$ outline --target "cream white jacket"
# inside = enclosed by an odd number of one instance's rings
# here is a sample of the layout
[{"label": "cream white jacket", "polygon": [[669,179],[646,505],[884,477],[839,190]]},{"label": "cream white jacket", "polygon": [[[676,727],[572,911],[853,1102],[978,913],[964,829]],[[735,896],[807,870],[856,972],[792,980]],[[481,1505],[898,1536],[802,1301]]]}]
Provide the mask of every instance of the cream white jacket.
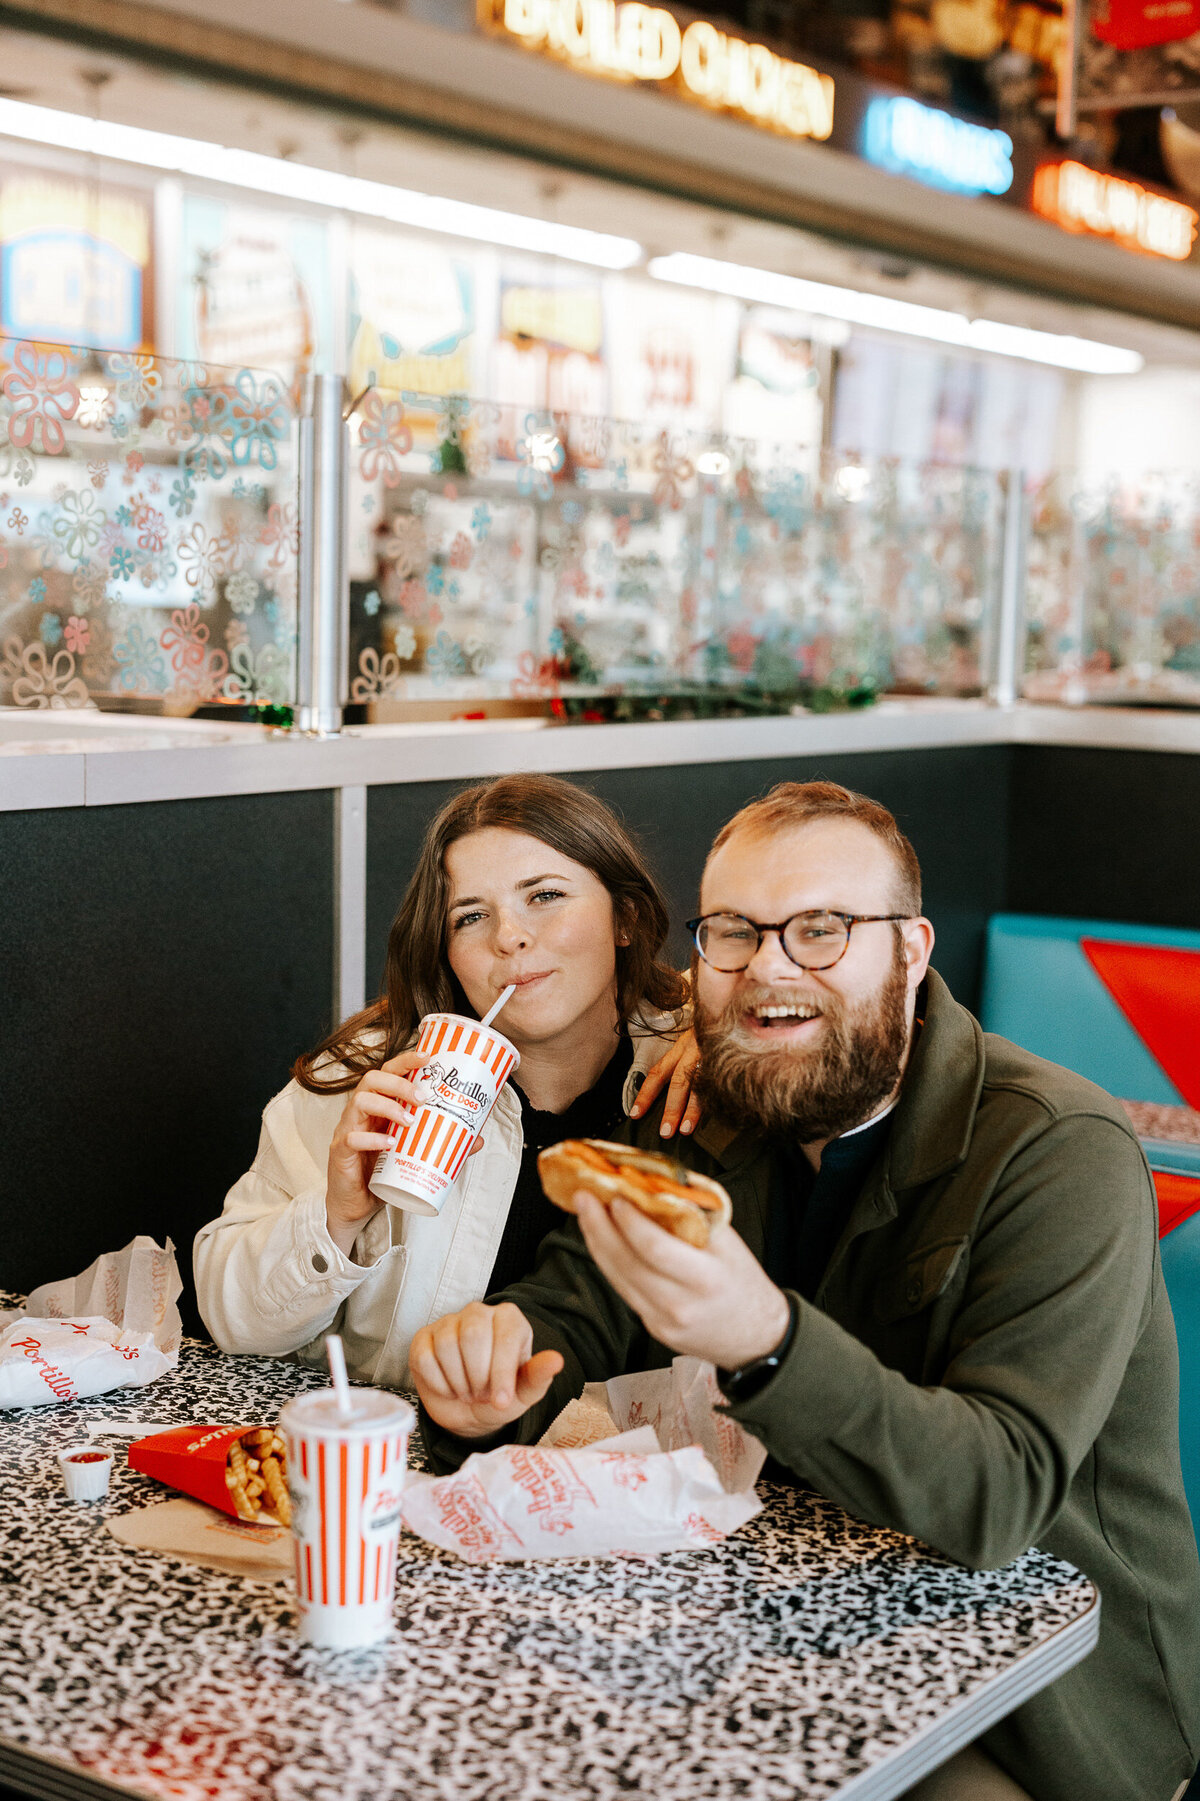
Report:
[{"label": "cream white jacket", "polygon": [[[385,1206],[366,1225],[345,1257],[327,1230],[325,1188],[330,1143],[348,1096],[315,1094],[292,1082],[266,1105],[255,1163],[228,1193],[221,1216],[200,1230],[194,1245],[194,1272],[200,1313],[217,1346],[228,1353],[295,1356],[305,1363],[324,1364],[324,1336],[333,1330],[341,1334],[351,1375],[389,1388],[405,1385],[410,1342],[422,1326],[485,1296],[519,1173],[523,1142],[520,1101],[510,1084],[503,1087],[483,1133],[483,1148],[465,1162],[437,1217],[424,1217]],[[649,1067],[665,1052],[674,1020],[655,1015],[647,1022],[655,1035],[634,1035],[634,1059],[621,1097],[627,1113]]]}]

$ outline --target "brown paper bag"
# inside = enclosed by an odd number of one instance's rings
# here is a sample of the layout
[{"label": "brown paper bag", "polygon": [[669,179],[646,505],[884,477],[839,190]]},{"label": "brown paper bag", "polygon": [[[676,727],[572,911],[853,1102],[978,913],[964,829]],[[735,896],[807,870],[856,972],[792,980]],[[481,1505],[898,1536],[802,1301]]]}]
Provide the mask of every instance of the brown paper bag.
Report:
[{"label": "brown paper bag", "polygon": [[107,1528],[116,1539],[133,1548],[172,1556],[186,1562],[253,1581],[268,1583],[287,1580],[293,1572],[292,1533],[282,1526],[247,1525],[203,1503],[180,1497],[107,1519]]}]

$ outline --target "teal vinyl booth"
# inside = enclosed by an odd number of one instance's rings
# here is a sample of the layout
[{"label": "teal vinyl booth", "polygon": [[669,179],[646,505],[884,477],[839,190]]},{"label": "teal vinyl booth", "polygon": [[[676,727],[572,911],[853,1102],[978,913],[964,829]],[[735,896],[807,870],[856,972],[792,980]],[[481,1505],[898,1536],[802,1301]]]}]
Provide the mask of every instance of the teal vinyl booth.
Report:
[{"label": "teal vinyl booth", "polygon": [[[1200,932],[1030,915],[995,915],[989,925],[981,1015],[983,1027],[1084,1075],[1118,1098],[1176,1109],[1184,1131],[1191,1125],[1185,1097],[1098,974],[1084,947],[1087,941],[1128,946],[1159,946],[1194,954],[1200,967]],[[1194,1522],[1200,1523],[1200,1144],[1149,1136],[1142,1140],[1159,1192],[1161,1263],[1176,1325],[1180,1358],[1180,1439],[1184,1478]],[[1196,1081],[1200,1083],[1200,1015],[1194,1032]],[[1190,1079],[1185,1083],[1194,1097],[1197,1090]]]}]

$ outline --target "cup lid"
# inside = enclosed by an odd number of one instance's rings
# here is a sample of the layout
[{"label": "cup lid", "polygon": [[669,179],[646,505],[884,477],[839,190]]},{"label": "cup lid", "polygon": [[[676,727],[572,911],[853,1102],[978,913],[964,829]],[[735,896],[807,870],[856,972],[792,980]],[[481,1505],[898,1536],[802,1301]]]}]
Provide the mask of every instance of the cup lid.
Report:
[{"label": "cup lid", "polygon": [[280,1423],[298,1430],[341,1437],[377,1432],[383,1429],[411,1430],[416,1421],[416,1413],[410,1404],[394,1393],[381,1389],[351,1388],[351,1413],[348,1419],[339,1412],[337,1393],[331,1388],[299,1395],[286,1403],[280,1413]]}]

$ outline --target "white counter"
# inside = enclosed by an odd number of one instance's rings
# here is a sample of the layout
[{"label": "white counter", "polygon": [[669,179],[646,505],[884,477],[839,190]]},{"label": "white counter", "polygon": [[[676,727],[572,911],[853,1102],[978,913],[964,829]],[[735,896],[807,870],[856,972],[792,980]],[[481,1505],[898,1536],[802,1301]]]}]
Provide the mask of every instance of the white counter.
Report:
[{"label": "white counter", "polygon": [[862,712],[730,720],[565,726],[539,719],[356,727],[333,739],[301,738],[252,725],[83,713],[0,711],[0,810],[109,805],[242,794],[480,778],[514,770],[561,772],[820,756],[826,754],[1010,743],[1200,753],[1200,712],[1124,708],[994,707],[980,701],[888,700]]}]

